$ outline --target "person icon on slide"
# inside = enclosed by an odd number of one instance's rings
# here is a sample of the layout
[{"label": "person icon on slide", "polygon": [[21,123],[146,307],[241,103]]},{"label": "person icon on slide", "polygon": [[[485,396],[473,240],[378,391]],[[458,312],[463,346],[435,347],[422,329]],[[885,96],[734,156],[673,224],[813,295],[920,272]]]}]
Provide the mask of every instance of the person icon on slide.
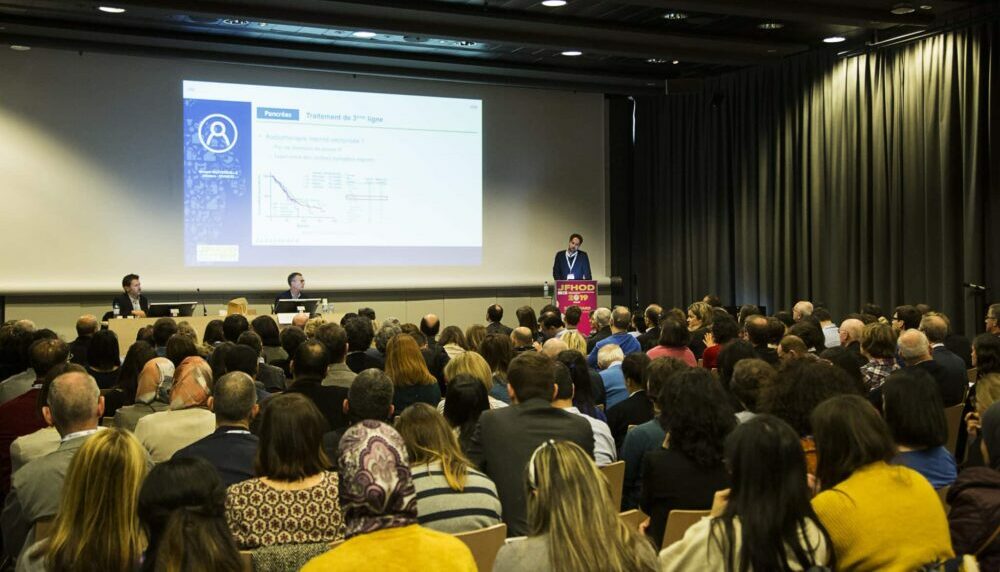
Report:
[{"label": "person icon on slide", "polygon": [[209,137],[207,138],[206,145],[211,147],[216,137],[221,138],[224,145],[224,147],[230,147],[231,143],[230,139],[226,132],[226,127],[224,123],[220,121],[212,121],[209,126]]},{"label": "person icon on slide", "polygon": [[579,234],[575,233],[570,236],[568,249],[556,253],[553,268],[553,279],[558,280],[591,280],[593,277],[587,253],[579,249],[584,238]]}]

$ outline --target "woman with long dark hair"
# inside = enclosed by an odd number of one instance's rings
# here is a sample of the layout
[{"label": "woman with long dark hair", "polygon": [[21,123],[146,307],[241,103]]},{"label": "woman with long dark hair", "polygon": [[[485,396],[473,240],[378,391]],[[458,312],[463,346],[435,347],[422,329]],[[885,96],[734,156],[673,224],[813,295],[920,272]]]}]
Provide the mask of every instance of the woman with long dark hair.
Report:
[{"label": "woman with long dark hair", "polygon": [[102,330],[93,334],[87,353],[86,362],[87,371],[97,382],[100,389],[111,389],[117,382],[121,366],[118,339],[117,335],[112,330]]},{"label": "woman with long dark hair", "polygon": [[922,474],[936,489],[951,485],[957,476],[956,462],[952,454],[945,446],[948,436],[948,429],[938,385],[930,375],[922,370],[906,368],[892,373],[883,384],[882,389],[884,418],[890,429],[897,446],[898,453],[894,460],[896,464],[904,465]]},{"label": "woman with long dark hair", "polygon": [[509,404],[510,399],[507,387],[507,370],[513,357],[513,346],[509,335],[499,334],[489,334],[483,340],[479,346],[478,352],[486,361],[493,374],[493,386],[489,392],[490,396]]},{"label": "woman with long dark hair", "polygon": [[596,408],[595,385],[592,379],[584,356],[579,352],[572,350],[564,350],[557,355],[557,360],[569,369],[572,377],[574,388],[573,405],[584,414],[606,422],[607,418],[603,412]]},{"label": "woman with long dark hair", "polygon": [[116,385],[104,393],[105,403],[104,417],[114,417],[116,412],[122,407],[131,405],[135,402],[139,376],[147,362],[156,357],[155,348],[146,342],[135,342],[130,346],[122,363],[118,370],[118,377]]},{"label": "woman with long dark hair", "polygon": [[832,543],[811,506],[804,456],[796,433],[786,422],[769,415],[760,415],[738,426],[726,440],[725,459],[731,474],[731,489],[717,493],[711,515],[688,529],[682,540],[664,549],[660,554],[660,572],[719,570],[730,572],[749,570],[807,570],[814,566],[832,566]]},{"label": "woman with long dark hair", "polygon": [[483,412],[490,409],[489,397],[483,384],[472,375],[463,373],[457,375],[449,381],[446,397],[444,401],[443,414],[448,423],[457,434],[458,441],[463,452],[467,452],[471,446],[472,438],[480,417]]}]

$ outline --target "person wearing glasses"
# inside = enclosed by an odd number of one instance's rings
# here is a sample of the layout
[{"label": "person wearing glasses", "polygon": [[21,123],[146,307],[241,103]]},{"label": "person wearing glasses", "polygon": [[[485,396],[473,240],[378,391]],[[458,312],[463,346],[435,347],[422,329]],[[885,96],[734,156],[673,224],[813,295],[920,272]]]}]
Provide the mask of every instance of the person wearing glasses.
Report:
[{"label": "person wearing glasses", "polygon": [[998,336],[1000,336],[1000,303],[995,303],[989,306],[985,320],[986,332]]}]

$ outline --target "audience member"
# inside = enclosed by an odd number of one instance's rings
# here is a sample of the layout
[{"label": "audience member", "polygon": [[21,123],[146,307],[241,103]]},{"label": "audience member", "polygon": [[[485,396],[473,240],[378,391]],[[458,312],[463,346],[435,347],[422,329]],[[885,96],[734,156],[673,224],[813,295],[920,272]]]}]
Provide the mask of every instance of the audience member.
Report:
[{"label": "audience member", "polygon": [[591,334],[587,339],[587,355],[592,351],[596,343],[612,335],[611,327],[612,313],[610,309],[603,307],[598,307],[591,315]]},{"label": "audience member", "polygon": [[783,362],[797,360],[814,358],[815,356],[809,352],[809,349],[802,339],[794,335],[785,335],[778,344],[777,351],[779,358]]},{"label": "audience member", "polygon": [[443,572],[467,572],[477,569],[471,553],[463,543],[452,535],[419,526],[416,491],[410,470],[404,440],[391,426],[367,419],[351,427],[342,438],[339,463],[343,485],[341,499],[346,527],[345,542],[309,562],[301,571],[306,572],[353,571],[372,567],[375,563],[383,570],[433,570]]},{"label": "audience member", "polygon": [[[71,361],[85,365],[88,373],[95,379],[102,390],[111,388],[118,382],[121,361],[120,360],[118,338],[112,330],[101,330],[91,335],[85,359],[81,362],[75,360]],[[72,346],[69,351],[73,352]],[[77,354],[73,353],[74,359]]]},{"label": "audience member", "polygon": [[600,349],[608,345],[618,345],[623,355],[642,351],[639,342],[628,333],[629,323],[631,319],[631,314],[627,308],[622,306],[616,306],[612,312],[611,319],[611,335],[596,342],[588,355],[587,361],[590,368],[599,368],[598,357]]},{"label": "audience member", "polygon": [[[61,438],[55,427],[45,421],[41,410],[47,402],[48,391],[53,379],[65,373],[84,373],[85,369],[76,364],[64,363],[51,368],[41,383],[38,393],[34,397],[34,419],[40,419],[44,427],[14,439],[9,448],[10,453],[9,464],[0,464],[3,479],[0,483],[0,499],[10,489],[10,477],[29,462],[55,451],[61,443]],[[24,413],[6,416],[8,407],[2,407],[0,411],[0,425],[5,420],[22,422],[32,418]],[[0,461],[2,458],[2,445],[0,445]]]},{"label": "audience member", "polygon": [[[478,380],[489,394],[494,386],[493,377],[489,366],[484,358],[475,352],[467,352],[456,357],[448,362],[445,368],[445,378],[449,385],[456,376],[463,374],[467,374]],[[507,402],[488,396],[489,408],[493,409],[508,406]],[[438,411],[443,412],[445,408],[446,399],[442,399],[437,405]]]},{"label": "audience member", "polygon": [[237,343],[240,335],[250,329],[249,323],[246,317],[241,314],[231,314],[224,319],[223,326],[223,333],[225,341]]},{"label": "audience member", "polygon": [[897,343],[899,355],[905,363],[908,368],[922,369],[931,375],[936,381],[945,406],[952,406],[963,402],[968,379],[964,369],[960,372],[950,370],[933,359],[928,340],[924,333],[914,328],[907,328],[899,337]]},{"label": "audience member", "polygon": [[[742,340],[734,340],[723,348],[719,355],[717,362],[717,372],[720,382],[725,390],[731,395],[732,393],[730,386],[735,367],[739,363],[743,360],[750,359],[760,359],[756,350],[749,342]],[[730,401],[736,411],[738,409],[735,399]]]},{"label": "audience member", "polygon": [[224,330],[223,327],[224,323],[223,320],[216,319],[210,321],[206,326],[202,339],[203,343],[212,347],[214,347],[225,340]]},{"label": "audience member", "polygon": [[282,348],[289,357],[283,360],[279,359],[272,361],[270,365],[281,368],[287,379],[292,379],[293,376],[290,369],[291,356],[294,355],[295,351],[301,343],[307,340],[307,337],[301,328],[294,326],[290,326],[282,329],[279,338]]},{"label": "audience member", "polygon": [[757,415],[760,394],[773,384],[777,373],[773,367],[763,360],[753,358],[743,360],[737,363],[733,370],[729,386],[730,391],[740,405],[740,409],[736,415],[738,420],[742,423],[748,421]]},{"label": "audience member", "polygon": [[27,347],[26,352],[28,369],[3,381],[0,385],[0,405],[6,404],[15,399],[30,392],[35,385],[37,380],[44,378],[49,369],[60,363],[68,361],[70,354],[69,346],[54,336],[46,336],[43,329],[32,334],[34,339]]},{"label": "audience member", "polygon": [[944,367],[949,373],[949,377],[962,377],[967,379],[967,371],[968,367],[963,359],[946,347],[944,343],[948,335],[949,329],[949,322],[941,315],[933,312],[929,312],[923,316],[920,323],[919,330],[925,334],[930,344],[933,359]]},{"label": "audience member", "polygon": [[1000,405],[991,405],[982,415],[982,429],[981,454],[986,466],[969,467],[962,470],[948,491],[946,500],[950,508],[948,514],[951,542],[956,554],[975,554],[981,570],[1000,570],[1000,543],[996,543],[996,531],[1000,529]]},{"label": "audience member", "polygon": [[[566,327],[562,334],[564,336],[573,333],[580,335],[578,329],[579,322],[582,318],[582,309],[576,305],[572,305],[564,309],[563,317]],[[582,353],[586,352],[584,348],[581,352]]]},{"label": "audience member", "polygon": [[642,486],[640,507],[649,517],[646,533],[655,546],[659,547],[662,541],[667,518],[671,510],[705,510],[711,508],[715,492],[729,487],[729,477],[723,463],[723,443],[736,424],[735,416],[721,388],[710,373],[698,367],[675,374],[661,389],[659,397],[660,421],[667,435],[660,449],[647,452],[643,458],[641,472]]},{"label": "audience member", "polygon": [[817,320],[813,316],[808,316],[797,322],[787,329],[786,336],[790,335],[798,337],[802,340],[810,353],[817,354],[825,349],[825,338]]},{"label": "audience member", "polygon": [[814,311],[814,306],[809,300],[803,300],[795,303],[792,312],[792,318],[794,322],[799,322],[804,318],[812,315]]},{"label": "audience member", "polygon": [[576,351],[585,356],[587,353],[587,340],[577,331],[566,331],[560,339],[566,344],[567,349]]},{"label": "audience member", "polygon": [[892,461],[896,464],[904,465],[923,475],[935,489],[951,485],[957,475],[956,463],[952,454],[945,446],[948,436],[947,424],[941,399],[933,379],[924,371],[907,369],[893,373],[889,376],[882,388],[884,419],[889,428],[897,448],[898,453]]},{"label": "audience member", "polygon": [[586,361],[582,353],[572,350],[567,350],[557,355],[557,360],[570,370],[574,386],[573,405],[579,409],[584,414],[606,422],[606,416],[602,410],[597,408],[597,405],[606,401],[606,396],[603,381],[599,374],[587,367]]},{"label": "audience member", "polygon": [[474,324],[466,328],[464,335],[466,339],[468,350],[474,352],[478,352],[480,345],[487,335],[487,331],[484,325],[478,324]]},{"label": "audience member", "polygon": [[486,361],[492,373],[492,386],[489,391],[490,396],[494,398],[509,404],[510,398],[507,389],[507,370],[513,357],[513,346],[509,334],[491,334],[484,339],[479,348],[479,353]]},{"label": "audience member", "polygon": [[914,329],[918,329],[923,315],[913,305],[903,305],[895,308],[891,322],[892,329],[899,334],[907,330]]},{"label": "audience member", "polygon": [[966,337],[954,331],[951,326],[951,322],[947,315],[941,312],[930,312],[930,314],[941,319],[945,324],[947,331],[943,341],[943,346],[953,353],[961,359],[966,369],[970,369],[973,367],[971,363],[971,341]]},{"label": "audience member", "polygon": [[811,415],[819,457],[816,475],[821,492],[811,501],[816,513],[832,539],[838,570],[912,570],[953,557],[947,521],[940,499],[926,479],[908,467],[888,464],[897,453],[889,429],[869,403],[859,395],[836,396],[820,404]]},{"label": "audience member", "polygon": [[636,426],[646,422],[653,418],[653,406],[647,394],[644,379],[645,371],[651,360],[647,355],[640,353],[627,355],[623,360],[621,368],[625,381],[628,397],[614,406],[609,408],[606,413],[610,429],[615,441],[616,447],[621,447],[627,431],[630,426]]},{"label": "audience member", "polygon": [[352,372],[359,373],[367,369],[384,367],[381,361],[365,352],[371,347],[374,336],[374,330],[371,320],[359,316],[348,320],[343,325],[347,337],[348,351],[346,358],[346,363]]},{"label": "audience member", "polygon": [[532,352],[537,351],[535,335],[528,327],[519,326],[511,332],[510,337],[513,348],[513,352],[517,354],[525,352]]},{"label": "audience member", "polygon": [[704,302],[695,302],[688,307],[687,311],[686,320],[687,328],[690,334],[690,339],[689,346],[694,354],[696,359],[701,359],[706,346],[704,339],[709,332],[714,316],[711,306]]},{"label": "audience member", "polygon": [[176,369],[186,358],[200,356],[195,343],[190,337],[179,333],[175,333],[166,342],[164,357],[171,361]]},{"label": "audience member", "polygon": [[152,572],[162,570],[209,570],[225,572],[241,572],[244,568],[239,552],[225,519],[225,507],[226,491],[218,475],[210,463],[199,457],[174,458],[154,467],[146,478],[138,495],[138,515],[148,543],[141,567],[141,572]]},{"label": "audience member", "polygon": [[558,354],[568,349],[568,345],[560,338],[549,338],[543,343],[541,353],[551,359],[555,359]]},{"label": "audience member", "polygon": [[208,400],[212,392],[212,373],[207,363],[201,357],[188,357],[176,368],[170,393],[170,403],[169,410],[149,414],[137,420],[134,432],[136,436],[150,454],[153,461],[159,463],[168,459],[178,450],[191,444],[212,433],[215,427],[215,418],[208,409]]},{"label": "audience member", "polygon": [[482,414],[469,451],[469,458],[496,483],[502,504],[502,515],[508,526],[508,536],[521,536],[528,532],[523,474],[529,458],[536,447],[547,439],[563,439],[575,442],[593,456],[593,434],[589,423],[578,416],[553,407],[551,403],[556,395],[554,362],[537,353],[526,353],[520,355],[511,362],[508,374],[509,380],[508,389],[514,404],[510,407],[487,411]]},{"label": "audience member", "polygon": [[702,355],[702,366],[708,370],[716,369],[718,364],[718,356],[724,346],[739,337],[740,328],[735,319],[734,319],[727,313],[713,319],[710,333],[705,336],[706,349]]},{"label": "audience member", "polygon": [[[394,388],[391,380],[381,369],[371,368],[358,374],[348,391],[348,395],[342,406],[347,419],[348,425],[343,427],[334,428],[323,436],[323,447],[332,466],[339,457],[339,446],[341,438],[348,427],[365,420],[372,420],[382,422],[389,422],[394,415],[393,396]],[[336,465],[330,468],[337,469]]]},{"label": "audience member", "polygon": [[860,319],[854,318],[847,318],[841,322],[839,329],[839,345],[852,352],[859,355],[861,354],[861,343],[865,324]]},{"label": "audience member", "polygon": [[599,369],[606,400],[606,408],[611,408],[628,398],[628,392],[625,385],[625,379],[622,369],[622,363],[625,357],[622,348],[614,344],[605,344],[598,349],[598,359],[597,364]]},{"label": "audience member", "polygon": [[507,336],[511,333],[512,329],[502,324],[503,315],[504,311],[502,306],[498,304],[494,304],[488,307],[486,316],[488,324],[486,327],[487,334],[501,334]]},{"label": "audience member", "polygon": [[841,345],[841,338],[838,326],[833,323],[831,313],[825,308],[819,307],[814,309],[813,316],[818,322],[825,339],[824,347],[827,348],[837,347]]},{"label": "audience member", "polygon": [[744,323],[748,341],[752,344],[758,358],[761,359],[774,366],[778,365],[779,359],[775,348],[771,347],[770,342],[771,337],[770,324],[767,317],[757,314],[748,317]]},{"label": "audience member", "polygon": [[259,411],[253,379],[243,372],[231,372],[216,380],[213,386],[213,394],[208,399],[208,408],[214,413],[216,429],[213,433],[179,450],[173,455],[174,459],[193,457],[205,459],[216,469],[223,485],[228,486],[254,477],[253,468],[259,439],[249,431],[251,421]]},{"label": "audience member", "polygon": [[329,365],[329,355],[324,344],[314,339],[301,343],[293,356],[290,366],[294,376],[291,386],[286,390],[285,394],[302,394],[311,400],[327,422],[327,431],[345,427],[347,423],[343,410],[343,403],[348,395],[348,389],[341,386],[323,384]]},{"label": "audience member", "polygon": [[378,369],[384,369],[385,354],[389,340],[398,334],[403,332],[397,320],[395,323],[383,323],[376,333],[373,346],[366,351],[375,363],[376,361],[379,365]]},{"label": "audience member", "polygon": [[989,306],[985,319],[985,324],[986,332],[1000,337],[1000,303],[996,303]]},{"label": "audience member", "polygon": [[225,501],[226,521],[240,549],[249,549],[280,544],[331,542],[343,538],[343,526],[338,495],[338,475],[328,471],[329,462],[322,448],[322,439],[327,427],[323,417],[312,401],[303,395],[283,394],[271,399],[261,413],[259,443],[254,468],[257,477],[234,484],[228,488]]},{"label": "audience member", "polygon": [[468,345],[464,334],[460,328],[456,326],[449,326],[444,328],[440,337],[439,344],[448,356],[450,360],[468,351]]},{"label": "audience member", "polygon": [[71,356],[70,361],[79,365],[86,366],[88,363],[88,353],[89,347],[95,333],[99,331],[99,323],[96,316],[88,314],[79,317],[76,323],[75,327],[77,334],[77,338],[70,342],[69,349]]},{"label": "audience member", "polygon": [[450,379],[442,413],[456,435],[462,451],[466,453],[470,450],[472,439],[480,417],[483,412],[491,409],[489,397],[480,380],[476,379],[472,374],[460,373]]},{"label": "audience member", "polygon": [[264,349],[261,338],[254,331],[247,331],[240,335],[236,344],[253,349],[258,366],[257,374],[254,379],[260,382],[267,391],[272,392],[280,391],[286,389],[286,380],[283,370],[277,366],[269,365],[265,362],[264,353]]},{"label": "audience member", "polygon": [[65,467],[65,478],[61,496],[53,501],[59,504],[48,536],[25,548],[17,567],[17,571],[34,572],[68,570],[97,570],[113,572],[133,572],[139,565],[145,540],[140,529],[136,510],[140,487],[147,471],[147,456],[133,435],[121,429],[113,429],[82,440],[76,453]]},{"label": "audience member", "polygon": [[415,340],[407,334],[399,334],[388,342],[385,366],[385,371],[395,385],[393,400],[397,415],[414,403],[423,402],[435,407],[441,398],[441,391],[435,378],[430,372]]},{"label": "audience member", "polygon": [[580,410],[573,406],[573,397],[574,387],[571,374],[568,368],[563,363],[555,363],[555,374],[556,396],[552,402],[552,406],[580,416],[590,423],[594,439],[593,449],[595,462],[601,467],[617,461],[617,447],[610,429],[606,422],[584,414]]},{"label": "audience member", "polygon": [[273,361],[288,359],[289,355],[281,345],[279,328],[277,323],[272,316],[265,315],[256,317],[250,324],[251,330],[259,336],[261,340],[263,349],[262,352],[266,363],[271,365]]},{"label": "audience member", "polygon": [[320,342],[326,347],[330,360],[327,372],[322,382],[323,386],[337,386],[349,389],[357,374],[350,369],[345,361],[349,348],[347,334],[344,328],[334,323],[327,323],[317,329],[315,339]]},{"label": "audience member", "polygon": [[178,330],[176,321],[172,318],[168,317],[161,317],[156,320],[152,327],[152,343],[159,357],[166,357],[166,345],[171,336],[175,335]]},{"label": "audience member", "polygon": [[105,399],[105,417],[114,417],[119,408],[135,404],[139,376],[147,362],[156,357],[155,351],[152,346],[144,342],[135,342],[129,348],[118,371],[118,378],[115,385],[104,393]]},{"label": "audience member", "polygon": [[867,391],[871,393],[881,387],[887,377],[899,368],[895,358],[895,352],[897,340],[896,332],[888,325],[877,322],[864,326],[861,337],[860,347],[862,355],[868,359],[868,363],[861,367],[862,376]]},{"label": "audience member", "polygon": [[731,476],[731,489],[717,492],[709,517],[701,520],[688,529],[681,540],[660,552],[660,570],[666,572],[712,570],[802,570],[825,569],[833,564],[832,541],[811,506],[806,469],[798,438],[793,429],[778,418],[763,414],[737,427],[726,440],[725,460]]},{"label": "audience member", "polygon": [[991,373],[979,378],[970,394],[970,399],[974,404],[972,410],[964,415],[964,424],[967,434],[967,444],[964,457],[963,467],[983,466],[985,464],[981,454],[982,444],[981,420],[987,409],[1000,400],[1000,373]]},{"label": "audience member", "polygon": [[470,466],[470,462],[462,452],[453,432],[444,417],[427,404],[416,403],[400,415],[395,427],[404,440],[409,456],[410,468],[417,497],[418,522],[425,527],[447,533],[456,533],[479,529],[497,524],[501,521],[501,508],[495,485],[488,477]]},{"label": "audience member", "polygon": [[566,332],[565,325],[561,316],[557,313],[544,314],[541,323],[541,331],[545,340],[559,339]]},{"label": "audience member", "polygon": [[0,328],[0,388],[2,388],[2,383],[19,374],[26,373],[34,379],[34,372],[30,370],[28,352],[30,346],[33,342],[34,324],[25,320],[5,324]]},{"label": "audience member", "polygon": [[497,555],[494,572],[530,570],[545,571],[575,570],[657,571],[655,555],[648,542],[637,532],[622,524],[612,503],[608,484],[586,452],[571,442],[558,442],[550,439],[541,443],[531,454],[526,472],[527,478],[522,475],[522,483],[531,493],[528,497],[528,538],[507,543]]},{"label": "audience member", "polygon": [[663,309],[659,304],[650,304],[644,311],[642,319],[644,319],[645,331],[636,338],[640,343],[641,351],[647,352],[659,343],[661,330],[660,325],[661,316]]},{"label": "audience member", "polygon": [[684,324],[671,318],[665,318],[660,325],[660,336],[657,345],[649,350],[647,354],[650,359],[665,357],[674,358],[684,362],[691,367],[697,366],[697,358],[688,346],[690,342],[690,332]]}]

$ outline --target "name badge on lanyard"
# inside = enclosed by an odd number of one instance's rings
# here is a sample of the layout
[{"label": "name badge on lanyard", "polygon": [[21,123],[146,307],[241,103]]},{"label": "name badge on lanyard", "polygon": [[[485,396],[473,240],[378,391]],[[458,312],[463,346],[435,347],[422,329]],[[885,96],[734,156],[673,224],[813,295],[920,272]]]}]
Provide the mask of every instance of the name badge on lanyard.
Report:
[{"label": "name badge on lanyard", "polygon": [[575,280],[575,274],[573,273],[573,269],[577,260],[578,254],[575,254],[571,257],[568,251],[565,254],[569,272],[566,277],[567,280]]}]

